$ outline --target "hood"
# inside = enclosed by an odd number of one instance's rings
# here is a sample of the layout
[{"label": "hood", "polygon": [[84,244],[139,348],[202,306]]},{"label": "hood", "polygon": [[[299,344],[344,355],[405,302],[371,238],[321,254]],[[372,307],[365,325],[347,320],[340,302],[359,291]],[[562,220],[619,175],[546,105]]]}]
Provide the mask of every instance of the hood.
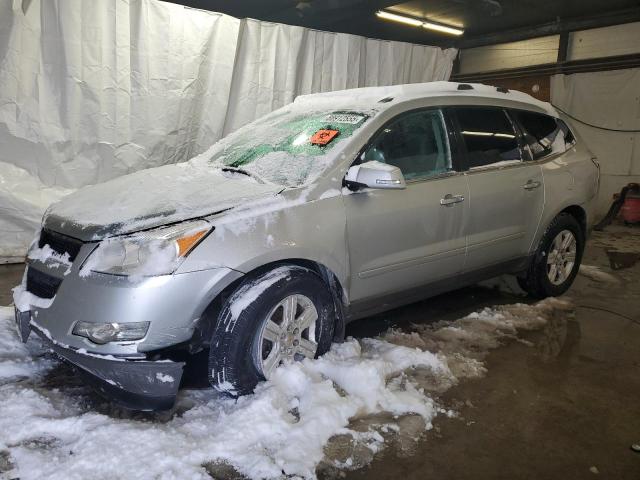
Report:
[{"label": "hood", "polygon": [[244,175],[224,172],[205,163],[189,162],[144,170],[103,183],[81,189],[51,206],[44,217],[43,227],[86,241],[99,240],[106,237],[129,233],[215,213],[264,197],[274,196],[284,188],[270,184],[262,184]]}]

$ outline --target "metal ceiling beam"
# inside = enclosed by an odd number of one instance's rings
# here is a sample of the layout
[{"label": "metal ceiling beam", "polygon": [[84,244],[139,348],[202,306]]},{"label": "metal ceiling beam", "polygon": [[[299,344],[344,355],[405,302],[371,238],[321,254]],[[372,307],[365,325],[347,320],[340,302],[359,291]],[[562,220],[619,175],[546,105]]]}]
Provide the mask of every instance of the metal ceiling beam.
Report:
[{"label": "metal ceiling beam", "polygon": [[461,49],[516,41],[551,35],[560,34],[564,32],[583,30],[640,21],[640,6],[602,14],[597,16],[579,18],[565,19],[534,26],[494,33],[488,33],[472,37],[462,38],[457,42],[456,46]]},{"label": "metal ceiling beam", "polygon": [[560,33],[558,50],[557,57],[557,62],[560,63],[566,62],[568,57],[569,41],[569,31],[565,31]]}]

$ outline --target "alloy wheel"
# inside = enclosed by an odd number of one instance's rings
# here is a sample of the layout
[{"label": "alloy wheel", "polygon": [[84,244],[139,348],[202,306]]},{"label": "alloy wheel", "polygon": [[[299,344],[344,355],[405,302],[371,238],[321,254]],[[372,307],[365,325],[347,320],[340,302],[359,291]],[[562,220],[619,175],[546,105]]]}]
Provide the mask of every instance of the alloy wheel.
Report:
[{"label": "alloy wheel", "polygon": [[261,331],[254,349],[255,360],[261,369],[264,377],[268,379],[279,365],[285,362],[310,358],[314,358],[318,347],[316,336],[316,322],[318,318],[318,313],[314,304],[307,296],[295,294],[286,297],[271,310],[263,324]]},{"label": "alloy wheel", "polygon": [[550,282],[554,285],[560,285],[566,281],[572,273],[576,260],[577,244],[575,236],[570,230],[562,230],[554,239],[551,244],[547,253],[547,275]]}]

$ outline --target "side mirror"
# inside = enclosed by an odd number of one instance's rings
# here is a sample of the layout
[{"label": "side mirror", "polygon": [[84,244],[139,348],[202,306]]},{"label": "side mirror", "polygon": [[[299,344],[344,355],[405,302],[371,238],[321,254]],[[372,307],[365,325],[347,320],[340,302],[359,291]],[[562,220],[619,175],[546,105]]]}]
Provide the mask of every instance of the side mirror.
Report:
[{"label": "side mirror", "polygon": [[351,190],[356,190],[367,187],[377,189],[402,189],[406,188],[405,180],[401,171],[398,167],[375,161],[370,161],[359,165],[354,165],[349,168],[345,177],[345,186]]}]

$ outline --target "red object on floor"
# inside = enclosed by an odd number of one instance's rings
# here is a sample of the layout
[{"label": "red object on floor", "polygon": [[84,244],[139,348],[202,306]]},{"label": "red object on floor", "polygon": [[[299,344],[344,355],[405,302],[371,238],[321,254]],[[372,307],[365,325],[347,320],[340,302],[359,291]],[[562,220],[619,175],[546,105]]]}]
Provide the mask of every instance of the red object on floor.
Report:
[{"label": "red object on floor", "polygon": [[640,222],[640,195],[636,194],[629,193],[626,197],[623,205],[620,210],[623,220],[627,223],[636,223]]}]

